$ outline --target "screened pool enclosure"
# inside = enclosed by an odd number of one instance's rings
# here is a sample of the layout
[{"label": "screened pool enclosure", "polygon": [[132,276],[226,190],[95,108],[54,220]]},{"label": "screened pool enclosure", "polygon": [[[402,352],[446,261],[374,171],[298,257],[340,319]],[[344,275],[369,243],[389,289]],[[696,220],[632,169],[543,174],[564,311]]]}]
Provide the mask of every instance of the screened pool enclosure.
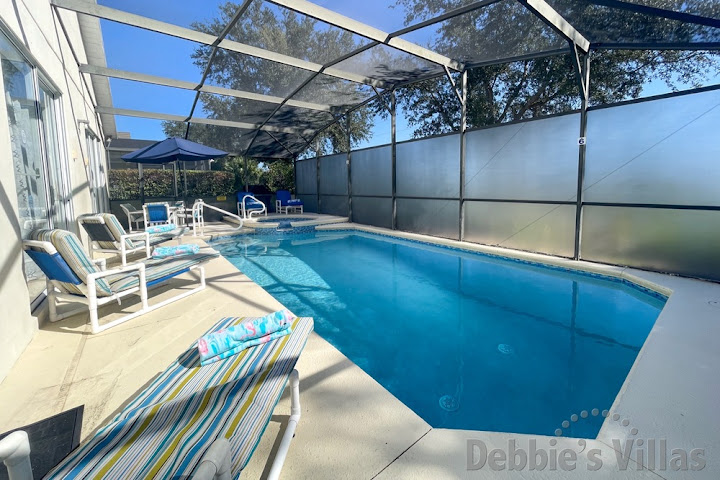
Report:
[{"label": "screened pool enclosure", "polygon": [[[720,2],[705,0],[439,0],[357,1],[251,0],[236,3],[196,2],[186,8],[198,19],[191,24],[156,9],[126,11],[122,1],[51,0],[61,22],[71,21],[68,11],[142,39],[150,53],[169,54],[168,45],[189,53],[183,61],[197,66],[197,78],[155,70],[145,61],[131,68],[108,52],[106,61],[99,55],[76,59],[88,82],[102,77],[142,85],[146,93],[127,105],[114,105],[108,96],[98,95],[96,110],[101,117],[119,115],[164,121],[164,129],[243,156],[291,160],[295,166],[295,192],[309,211],[347,216],[358,223],[549,254],[720,280],[720,135],[720,90],[717,85],[720,38]],[[661,81],[684,84],[686,90],[638,99],[652,72]],[[177,99],[172,111],[147,111],[152,98],[166,93]],[[398,123],[415,128],[411,139],[398,137]],[[700,89],[696,77],[702,69],[707,81]]]}]

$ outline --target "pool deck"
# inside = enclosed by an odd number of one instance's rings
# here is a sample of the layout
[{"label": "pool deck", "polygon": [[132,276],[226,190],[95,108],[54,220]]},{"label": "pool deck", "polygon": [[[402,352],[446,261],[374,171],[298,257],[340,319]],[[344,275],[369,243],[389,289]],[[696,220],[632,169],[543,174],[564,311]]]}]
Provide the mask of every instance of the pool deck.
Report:
[{"label": "pool deck", "polygon": [[[720,396],[720,350],[716,347],[720,332],[720,285],[713,283],[624,268],[568,260],[348,224],[319,227],[323,229],[352,228],[417,239],[628,278],[672,293],[637,359],[597,439],[588,441],[583,449],[576,439],[547,437],[499,433],[434,429],[318,335],[313,333],[297,365],[301,375],[302,417],[283,470],[283,478],[371,479],[420,478],[524,478],[649,478],[720,478],[720,411],[717,407]],[[90,336],[86,315],[78,315],[54,324],[45,323],[0,386],[0,432],[12,429],[84,403],[83,439],[109,420],[136,393],[221,317],[231,315],[260,315],[282,308],[279,303],[222,257],[207,264],[208,287],[204,291],[102,333]],[[508,440],[515,440],[519,449],[533,440],[548,452],[569,448],[579,453],[576,470],[546,470],[492,471],[487,464],[480,470],[467,470],[467,440],[482,441],[490,449],[508,450]],[[701,471],[639,470],[639,464],[630,459],[626,471],[620,471],[612,439],[623,441],[627,438],[666,440],[668,450],[702,448],[707,465]],[[268,472],[268,457],[278,446],[280,430],[290,411],[287,394],[279,404],[257,450],[243,474],[243,478],[264,478]],[[109,320],[138,306],[134,303],[104,307],[100,320]],[[603,467],[590,473],[586,467],[588,450],[596,448]],[[159,288],[151,293],[151,302],[173,293]],[[186,242],[204,243],[200,238],[187,237]],[[625,418],[630,422],[626,428],[620,424]],[[633,438],[629,429],[639,430]]]}]

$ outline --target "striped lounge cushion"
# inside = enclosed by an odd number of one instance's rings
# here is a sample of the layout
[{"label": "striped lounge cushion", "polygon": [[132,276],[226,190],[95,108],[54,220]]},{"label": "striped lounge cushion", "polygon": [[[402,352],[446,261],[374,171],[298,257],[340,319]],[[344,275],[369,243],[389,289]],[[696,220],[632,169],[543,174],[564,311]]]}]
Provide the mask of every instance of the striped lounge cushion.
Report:
[{"label": "striped lounge cushion", "polygon": [[[92,261],[85,252],[80,241],[74,233],[68,231],[57,229],[42,229],[31,232],[29,238],[33,240],[49,242],[53,245],[63,259],[77,276],[84,284],[89,274],[101,271]],[[111,295],[112,293],[110,286],[104,279],[98,279],[96,283],[98,297]],[[84,295],[84,293],[78,286],[64,282],[58,282],[67,292],[79,295]]]},{"label": "striped lounge cushion", "polygon": [[[292,323],[293,333],[265,344],[250,348],[224,360],[200,367],[196,344],[183,354],[146,389],[127,405],[117,417],[67,457],[48,474],[48,478],[95,478],[114,479],[147,478],[188,478],[196,468],[199,461],[214,440],[221,437],[227,438],[231,444],[232,476],[237,478],[254,451],[313,327],[312,318],[297,318]],[[248,318],[222,319],[211,331],[239,324]]]},{"label": "striped lounge cushion", "polygon": [[[201,253],[173,258],[151,259],[144,262],[146,266],[146,281],[148,284],[176,276],[186,271],[191,267],[210,260],[219,256],[217,252],[211,253]],[[113,292],[119,292],[137,286],[139,282],[139,277],[135,272],[107,276],[107,279]]]}]

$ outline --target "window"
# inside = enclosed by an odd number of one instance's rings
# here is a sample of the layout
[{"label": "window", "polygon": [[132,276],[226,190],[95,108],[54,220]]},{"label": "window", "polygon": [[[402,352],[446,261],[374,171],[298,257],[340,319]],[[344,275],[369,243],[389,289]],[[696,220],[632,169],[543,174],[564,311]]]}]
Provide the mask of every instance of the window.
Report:
[{"label": "window", "polygon": [[[38,79],[37,71],[1,31],[0,34],[0,68],[2,72],[0,91],[3,95],[9,124],[10,144],[18,207],[17,214],[22,238],[27,238],[34,229],[52,227],[67,228],[71,214],[70,195],[67,160],[60,152],[57,123],[58,116],[56,95],[52,89]],[[40,269],[25,254],[24,267],[31,302],[34,306],[38,303],[45,288],[45,279]]]}]

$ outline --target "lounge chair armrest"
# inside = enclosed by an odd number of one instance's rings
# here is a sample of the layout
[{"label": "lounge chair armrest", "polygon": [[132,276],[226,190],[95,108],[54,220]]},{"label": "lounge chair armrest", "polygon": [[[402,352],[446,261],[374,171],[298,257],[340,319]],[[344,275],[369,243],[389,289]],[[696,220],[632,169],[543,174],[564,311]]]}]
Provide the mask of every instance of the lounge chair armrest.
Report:
[{"label": "lounge chair armrest", "polygon": [[98,266],[102,271],[105,271],[106,269],[106,265],[107,263],[106,258],[100,258],[96,259],[93,259],[92,262]]},{"label": "lounge chair armrest", "polygon": [[138,271],[138,273],[145,271],[145,264],[141,263],[129,265],[125,266],[103,271],[90,274],[87,277],[87,283],[94,282],[98,279],[108,276],[133,271]]},{"label": "lounge chair armrest", "polygon": [[149,234],[146,232],[139,232],[137,233],[133,233],[121,235],[121,242],[123,242],[127,239],[131,239],[135,238],[142,239],[147,243],[149,242]]}]

